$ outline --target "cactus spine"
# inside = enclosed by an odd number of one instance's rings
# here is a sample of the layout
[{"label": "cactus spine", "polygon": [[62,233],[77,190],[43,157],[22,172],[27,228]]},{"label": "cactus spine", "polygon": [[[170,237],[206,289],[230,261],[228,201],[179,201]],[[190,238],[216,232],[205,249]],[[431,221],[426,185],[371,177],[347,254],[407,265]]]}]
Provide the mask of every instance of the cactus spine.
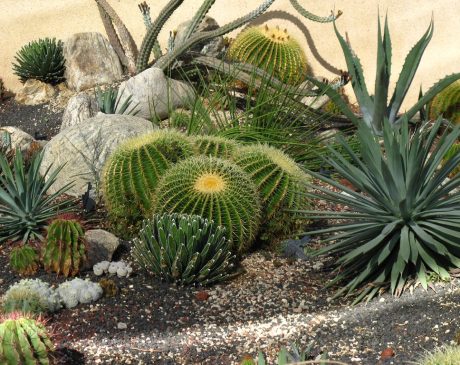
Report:
[{"label": "cactus spine", "polygon": [[171,213],[194,214],[199,215],[208,220],[212,220],[217,224],[226,228],[230,239],[233,243],[235,251],[242,253],[248,250],[256,236],[260,221],[260,201],[254,184],[246,173],[236,165],[228,161],[211,157],[193,157],[185,160],[175,165],[164,175],[155,192],[156,202],[155,210],[159,213]]},{"label": "cactus spine", "polygon": [[205,135],[201,136],[197,136],[193,138],[194,144],[197,150],[198,154],[226,159],[232,158],[235,152],[240,145],[238,143],[223,137],[215,136],[208,136]]},{"label": "cactus spine", "polygon": [[58,218],[52,222],[49,226],[45,245],[42,252],[42,261],[46,270],[55,272],[59,275],[62,274],[67,277],[76,275],[79,271],[86,257],[86,249],[84,237],[84,232],[82,227],[78,221],[71,219],[62,219]]},{"label": "cactus spine", "polygon": [[457,80],[438,94],[432,101],[429,108],[430,114],[430,119],[436,119],[441,116],[455,124],[460,124],[460,80]]},{"label": "cactus spine", "polygon": [[37,320],[25,317],[18,313],[12,313],[4,318],[0,326],[0,363],[6,365],[15,365],[22,364],[31,365],[33,364],[48,365],[51,363],[47,352],[55,350],[50,338],[44,325]]},{"label": "cactus spine", "polygon": [[292,84],[298,84],[302,82],[307,70],[307,64],[306,57],[299,43],[288,34],[286,29],[280,30],[278,26],[275,28],[270,28],[266,25],[261,27],[251,27],[240,33],[232,43],[229,50],[229,58],[232,60],[251,64],[266,71],[280,80],[285,83]]},{"label": "cactus spine", "polygon": [[152,207],[152,194],[156,187],[160,178],[173,163],[193,155],[193,146],[186,136],[179,132],[172,130],[162,130],[130,140],[115,151],[107,162],[103,176],[103,195],[109,212],[115,217],[126,217],[130,220],[140,220],[146,212],[150,211]]},{"label": "cactus spine", "polygon": [[139,233],[139,237],[134,240],[132,253],[140,266],[165,280],[183,285],[197,284],[208,285],[227,279],[233,266],[233,259],[230,242],[225,238],[225,228],[218,226],[212,221],[196,216],[173,214],[165,214],[161,215],[154,215],[152,219],[143,222],[143,227]]}]

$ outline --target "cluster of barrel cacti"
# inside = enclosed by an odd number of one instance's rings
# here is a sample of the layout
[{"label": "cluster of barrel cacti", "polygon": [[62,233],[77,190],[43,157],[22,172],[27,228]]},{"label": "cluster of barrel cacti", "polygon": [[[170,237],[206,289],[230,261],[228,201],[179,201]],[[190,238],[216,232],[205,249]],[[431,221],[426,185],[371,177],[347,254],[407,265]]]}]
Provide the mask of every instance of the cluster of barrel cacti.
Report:
[{"label": "cluster of barrel cacti", "polygon": [[[299,166],[287,155],[275,148],[262,145],[245,146],[222,137],[208,136],[189,137],[174,130],[165,130],[128,141],[119,147],[108,160],[103,175],[103,194],[110,216],[115,217],[131,214],[130,226],[138,226],[143,219],[150,219],[153,214],[175,213],[197,215],[226,228],[228,238],[232,243],[233,253],[242,254],[248,252],[256,240],[263,234],[271,237],[270,241],[283,238],[285,234],[292,233],[294,215],[286,211],[305,208],[307,203],[304,194],[306,190],[305,183],[308,179]],[[282,223],[275,226],[268,223],[274,221]]]}]

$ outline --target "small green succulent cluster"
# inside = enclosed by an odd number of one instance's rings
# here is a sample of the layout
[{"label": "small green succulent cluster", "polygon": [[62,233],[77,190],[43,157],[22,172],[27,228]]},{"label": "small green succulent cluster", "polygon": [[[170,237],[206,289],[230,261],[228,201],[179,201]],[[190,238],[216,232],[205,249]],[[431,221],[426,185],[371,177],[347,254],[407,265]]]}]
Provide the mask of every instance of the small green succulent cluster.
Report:
[{"label": "small green succulent cluster", "polygon": [[13,313],[1,319],[0,328],[0,363],[5,365],[34,364],[46,365],[50,364],[50,360],[49,352],[54,351],[54,346],[46,329],[43,323],[31,317],[25,316],[19,313]]},{"label": "small green succulent cluster", "polygon": [[73,219],[58,218],[51,222],[47,230],[48,231],[46,241],[42,251],[42,261],[46,270],[55,272],[66,276],[75,276],[79,271],[81,266],[86,258],[86,246],[84,238],[84,232],[82,226],[77,220]]},{"label": "small green succulent cluster", "polygon": [[199,216],[179,214],[155,214],[152,219],[144,221],[138,238],[134,239],[133,255],[140,266],[167,281],[183,285],[195,284],[208,285],[226,280],[230,275],[234,261],[231,251],[230,242],[225,235],[225,228],[217,225],[213,222]]},{"label": "small green succulent cluster", "polygon": [[10,265],[13,270],[17,272],[21,275],[29,275],[33,274],[38,270],[39,264],[39,256],[34,248],[27,244],[25,245],[16,247],[11,251],[10,256]]},{"label": "small green succulent cluster", "polygon": [[19,77],[21,82],[23,83],[30,79],[34,79],[54,85],[64,81],[65,63],[65,59],[63,53],[63,42],[55,39],[46,38],[30,42],[19,50],[15,57],[15,62],[13,66],[14,73]]},{"label": "small green succulent cluster", "polygon": [[460,124],[460,79],[451,84],[438,94],[434,97],[429,106],[430,119],[434,120],[441,116],[455,124]]}]

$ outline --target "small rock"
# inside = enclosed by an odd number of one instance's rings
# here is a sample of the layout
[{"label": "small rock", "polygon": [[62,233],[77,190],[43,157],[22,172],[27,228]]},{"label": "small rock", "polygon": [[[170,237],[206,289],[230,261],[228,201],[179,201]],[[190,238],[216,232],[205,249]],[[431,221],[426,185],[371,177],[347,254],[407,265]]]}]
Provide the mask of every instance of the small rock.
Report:
[{"label": "small rock", "polygon": [[391,348],[385,348],[381,353],[381,360],[384,360],[395,356],[395,353],[393,349]]},{"label": "small rock", "polygon": [[196,300],[201,301],[206,301],[209,297],[209,293],[206,291],[200,291],[195,294],[195,296]]},{"label": "small rock", "polygon": [[121,330],[127,329],[127,324],[122,322],[120,322],[117,324],[117,328]]},{"label": "small rock", "polygon": [[51,98],[57,93],[52,85],[33,79],[28,79],[25,83],[21,89],[16,93],[15,99],[19,104],[30,105],[37,105],[45,103],[51,100]]},{"label": "small rock", "polygon": [[103,261],[111,261],[114,253],[120,245],[121,243],[118,237],[117,237],[111,233],[101,229],[87,230],[85,234],[85,239],[88,244],[88,250],[87,259],[84,265],[83,270],[89,270],[93,269],[94,265]]}]

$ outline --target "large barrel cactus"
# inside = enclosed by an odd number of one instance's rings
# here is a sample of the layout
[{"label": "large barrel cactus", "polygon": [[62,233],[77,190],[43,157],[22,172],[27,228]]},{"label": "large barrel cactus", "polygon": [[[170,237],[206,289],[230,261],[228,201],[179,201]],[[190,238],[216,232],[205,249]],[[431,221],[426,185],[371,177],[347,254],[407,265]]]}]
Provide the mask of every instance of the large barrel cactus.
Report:
[{"label": "large barrel cactus", "polygon": [[144,221],[138,238],[134,239],[132,254],[141,267],[165,280],[183,285],[195,284],[208,285],[222,281],[228,278],[233,267],[233,260],[230,243],[225,236],[225,228],[218,226],[212,221],[196,216],[177,214],[164,214],[162,215],[154,215],[152,219]]},{"label": "large barrel cactus", "polygon": [[157,185],[160,178],[170,166],[180,160],[193,155],[194,151],[192,143],[180,132],[172,130],[161,130],[128,141],[117,149],[107,162],[103,175],[103,195],[109,213],[115,218],[123,217],[132,223],[143,218],[145,212],[149,211],[152,207],[151,195]]},{"label": "large barrel cactus", "polygon": [[250,64],[263,69],[272,74],[283,82],[295,85],[303,81],[307,71],[307,63],[305,54],[299,43],[288,34],[286,30],[280,30],[279,27],[270,28],[267,25],[258,27],[251,27],[240,33],[232,43],[229,49],[228,55],[231,60]]},{"label": "large barrel cactus", "polygon": [[75,276],[79,271],[86,257],[86,244],[84,238],[84,232],[80,223],[73,219],[59,218],[52,221],[47,230],[46,242],[43,248],[42,255],[42,261],[46,270],[55,272],[66,276]]},{"label": "large barrel cactus", "polygon": [[210,157],[193,157],[185,160],[173,166],[165,175],[160,182],[155,192],[156,200],[156,212],[161,213],[179,213],[199,215],[209,220],[213,220],[216,224],[225,227],[236,251],[243,253],[250,247],[257,234],[260,221],[260,202],[256,188],[250,178],[241,168],[230,162],[222,159]]},{"label": "large barrel cactus", "polygon": [[436,119],[440,116],[456,124],[460,124],[460,80],[457,80],[438,94],[432,101],[429,108],[430,112],[430,119]]},{"label": "large barrel cactus", "polygon": [[44,325],[39,321],[22,315],[17,312],[3,317],[0,326],[0,364],[7,365],[15,365],[22,364],[31,365],[35,364],[46,365],[50,364],[50,357],[48,353],[54,350],[54,346]]},{"label": "large barrel cactus", "polygon": [[221,158],[226,159],[230,159],[233,155],[240,145],[236,142],[223,137],[215,136],[208,136],[205,135],[201,136],[197,136],[193,138],[193,141],[198,153],[205,156],[209,156]]},{"label": "large barrel cactus", "polygon": [[271,241],[291,232],[289,231],[295,228],[291,225],[295,222],[294,214],[284,211],[288,209],[305,209],[307,202],[305,196],[308,177],[301,169],[294,160],[278,149],[265,145],[253,145],[244,147],[238,150],[234,160],[251,178],[255,183],[261,197],[263,208],[263,229],[261,233],[268,237],[261,237]]}]

